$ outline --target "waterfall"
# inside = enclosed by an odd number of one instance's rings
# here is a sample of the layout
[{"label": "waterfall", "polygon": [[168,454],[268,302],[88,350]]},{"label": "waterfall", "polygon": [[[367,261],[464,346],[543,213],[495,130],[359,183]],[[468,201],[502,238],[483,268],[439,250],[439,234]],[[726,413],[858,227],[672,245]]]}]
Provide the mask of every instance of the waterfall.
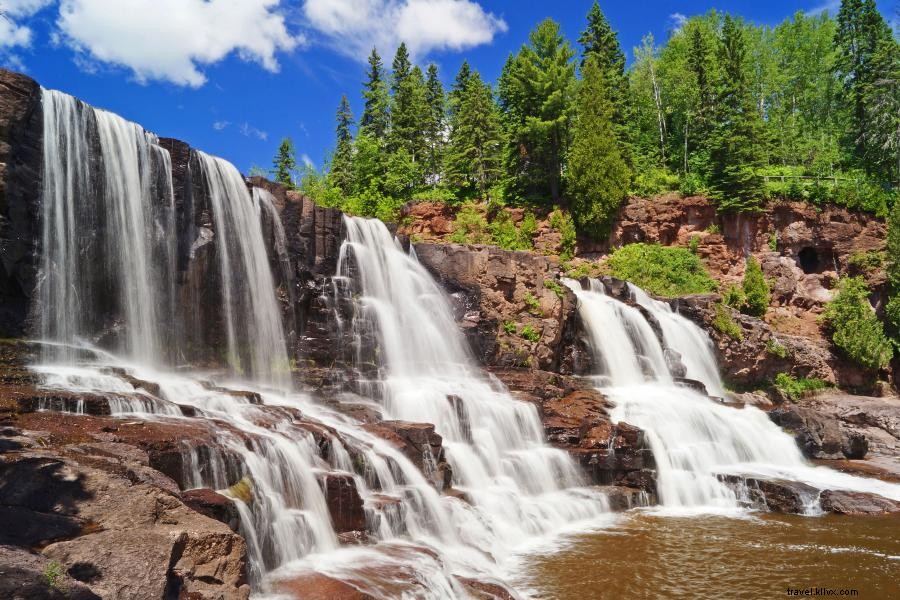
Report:
[{"label": "waterfall", "polygon": [[[749,406],[739,409],[726,406],[692,390],[674,385],[669,377],[660,376],[656,368],[640,368],[642,364],[658,365],[664,350],[660,340],[649,326],[642,327],[633,322],[635,318],[645,319],[639,311],[606,295],[601,282],[592,279],[587,291],[576,281],[566,280],[577,297],[579,314],[585,326],[602,371],[602,391],[616,404],[612,418],[643,428],[648,438],[657,464],[657,487],[661,503],[668,509],[709,511],[732,510],[739,506],[738,494],[717,476],[727,474],[799,481],[820,489],[835,489],[864,491],[895,499],[900,498],[900,485],[847,475],[824,467],[812,467],[804,459],[794,440],[769,420],[763,411]],[[713,393],[723,390],[706,335],[696,325],[669,310],[635,286],[629,286],[636,301],[658,320],[666,345],[681,355],[688,369],[688,375],[704,382]]]},{"label": "waterfall", "polygon": [[605,505],[586,488],[572,459],[565,453],[543,443],[543,428],[535,406],[514,400],[502,387],[489,381],[474,363],[454,319],[446,295],[412,253],[406,253],[381,221],[345,217],[347,236],[339,258],[339,277],[356,277],[360,288],[359,307],[353,326],[361,336],[376,331],[380,387],[385,418],[432,423],[443,438],[447,456],[453,470],[453,486],[469,496],[481,522],[478,528],[461,527],[458,534],[493,557],[502,557],[529,538],[556,531],[573,522],[601,515]]}]

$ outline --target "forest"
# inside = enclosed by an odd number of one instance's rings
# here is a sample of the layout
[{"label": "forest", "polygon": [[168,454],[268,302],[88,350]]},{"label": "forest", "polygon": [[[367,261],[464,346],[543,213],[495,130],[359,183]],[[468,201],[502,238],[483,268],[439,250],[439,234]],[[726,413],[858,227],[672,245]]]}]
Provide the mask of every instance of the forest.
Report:
[{"label": "forest", "polygon": [[621,201],[629,195],[648,197],[672,191],[711,196],[721,212],[760,210],[768,199],[782,198],[835,203],[884,217],[893,203],[900,174],[900,43],[873,0],[844,0],[836,17],[798,13],[774,27],[756,25],[739,17],[715,11],[690,18],[661,45],[648,34],[628,65],[615,31],[595,1],[587,15],[585,29],[574,45],[551,18],[538,24],[517,53],[509,55],[495,86],[464,60],[448,91],[443,88],[435,63],[423,70],[412,63],[405,43],[399,46],[388,70],[376,49],[372,49],[362,90],[363,108],[357,119],[345,94],[337,109],[335,146],[322,172],[297,167],[291,139],[283,140],[271,172],[280,183],[299,188],[318,202],[356,214],[394,220],[401,206],[412,199],[463,203],[475,199],[497,206],[521,206],[546,212],[558,207],[571,215],[579,235],[603,240]]}]

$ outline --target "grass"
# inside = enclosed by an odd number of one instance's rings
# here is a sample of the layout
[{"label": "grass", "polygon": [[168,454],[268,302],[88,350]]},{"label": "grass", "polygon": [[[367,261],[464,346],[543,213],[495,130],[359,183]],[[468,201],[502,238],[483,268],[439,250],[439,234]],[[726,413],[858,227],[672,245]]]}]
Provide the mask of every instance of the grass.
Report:
[{"label": "grass", "polygon": [[773,337],[768,340],[766,344],[766,350],[768,354],[784,359],[788,357],[789,353],[786,347],[779,343],[778,340]]},{"label": "grass", "polygon": [[564,290],[560,284],[554,280],[548,279],[544,281],[544,287],[549,290],[556,294],[558,298],[562,300],[565,296]]},{"label": "grass", "polygon": [[60,585],[64,574],[63,567],[60,563],[54,560],[47,564],[43,572],[43,575],[48,585],[54,588],[60,589]]},{"label": "grass", "polygon": [[796,378],[786,373],[778,373],[775,378],[774,383],[775,387],[791,400],[796,401],[813,392],[831,387],[828,383],[823,380],[816,378]]},{"label": "grass", "polygon": [[714,328],[724,334],[736,340],[743,341],[743,332],[740,326],[732,317],[725,306],[718,304],[716,306],[716,315],[712,323]]},{"label": "grass", "polygon": [[528,341],[532,342],[536,342],[540,339],[541,335],[535,328],[530,325],[525,325],[520,332],[520,336]]},{"label": "grass", "polygon": [[632,282],[652,294],[665,297],[674,297],[692,294],[712,292],[717,289],[717,284],[710,276],[700,259],[687,248],[679,247],[668,247],[657,244],[636,243],[620,247],[609,257],[607,264],[613,276]]}]

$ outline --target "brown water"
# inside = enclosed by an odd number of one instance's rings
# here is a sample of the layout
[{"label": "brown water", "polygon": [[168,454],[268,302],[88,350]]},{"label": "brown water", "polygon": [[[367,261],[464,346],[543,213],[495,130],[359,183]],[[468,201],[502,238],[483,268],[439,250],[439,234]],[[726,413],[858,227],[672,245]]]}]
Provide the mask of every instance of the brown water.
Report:
[{"label": "brown water", "polygon": [[607,531],[576,536],[563,551],[527,559],[524,566],[525,582],[541,599],[629,599],[633,598],[748,599],[789,598],[788,588],[827,588],[838,590],[858,589],[857,599],[900,599],[900,518],[804,517],[761,515],[750,518],[702,517],[666,517],[640,513],[626,516],[619,525]]}]

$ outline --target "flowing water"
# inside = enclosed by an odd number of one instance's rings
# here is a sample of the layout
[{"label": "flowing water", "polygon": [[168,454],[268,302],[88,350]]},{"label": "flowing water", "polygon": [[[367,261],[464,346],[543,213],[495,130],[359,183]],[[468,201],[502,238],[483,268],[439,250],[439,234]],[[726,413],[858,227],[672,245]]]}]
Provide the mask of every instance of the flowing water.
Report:
[{"label": "flowing water", "polygon": [[[747,475],[804,482],[818,489],[858,490],[879,494],[892,499],[900,499],[900,485],[852,476],[823,467],[813,467],[806,462],[793,439],[770,421],[764,412],[753,407],[738,409],[720,404],[697,392],[674,384],[665,366],[663,342],[682,357],[688,376],[703,382],[709,390],[721,390],[723,386],[716,372],[708,338],[697,326],[635,287],[629,287],[637,304],[644,307],[660,324],[661,340],[639,310],[607,295],[600,281],[590,280],[588,290],[577,282],[569,280],[567,284],[578,297],[580,315],[588,330],[591,346],[598,360],[602,391],[617,404],[612,414],[614,419],[640,427],[646,432],[657,464],[657,483],[660,503],[671,512],[729,512],[740,509],[748,491],[724,484],[718,476],[724,474]],[[812,514],[818,511],[818,497],[807,498],[807,511]]]}]

